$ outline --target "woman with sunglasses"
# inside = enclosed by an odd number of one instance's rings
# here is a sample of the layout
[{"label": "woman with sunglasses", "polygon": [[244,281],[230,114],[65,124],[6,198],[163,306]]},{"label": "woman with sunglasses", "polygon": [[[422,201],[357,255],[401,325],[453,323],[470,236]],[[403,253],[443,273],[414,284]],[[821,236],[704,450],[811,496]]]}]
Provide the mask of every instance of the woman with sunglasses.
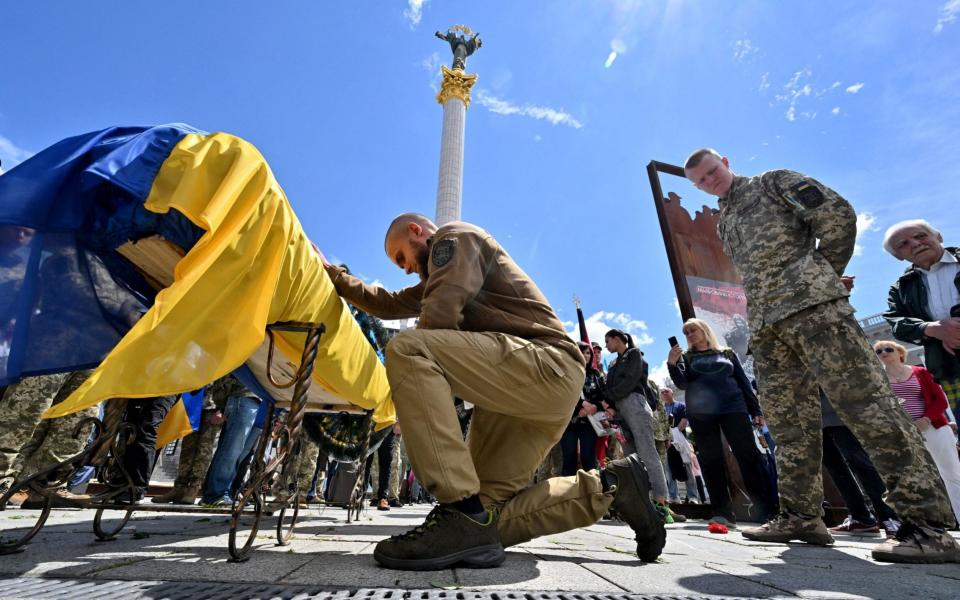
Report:
[{"label": "woman with sunglasses", "polygon": [[893,341],[879,341],[873,345],[890,382],[891,389],[898,398],[901,406],[913,420],[923,437],[926,447],[934,461],[944,483],[956,517],[960,519],[960,459],[957,452],[957,440],[946,419],[947,399],[942,387],[936,383],[931,372],[921,366],[906,365],[907,351],[905,347]]},{"label": "woman with sunglasses", "polygon": [[730,496],[721,433],[726,439],[739,466],[747,492],[758,507],[760,520],[764,521],[778,511],[777,492],[764,470],[763,459],[756,444],[751,419],[759,428],[764,422],[758,399],[735,352],[728,348],[721,347],[711,327],[701,319],[688,319],[682,329],[687,341],[687,351],[683,352],[679,346],[674,346],[669,353],[667,363],[670,376],[676,386],[685,391],[687,417],[695,436],[714,515],[710,520],[730,527],[736,523]]},{"label": "woman with sunglasses", "polygon": [[598,468],[596,450],[598,435],[589,421],[589,416],[602,409],[602,400],[605,387],[602,375],[596,368],[593,349],[589,343],[578,342],[580,349],[586,363],[586,377],[580,398],[575,406],[572,418],[561,439],[562,461],[561,476],[571,476],[576,474],[578,466],[578,444],[580,468],[587,471]]}]

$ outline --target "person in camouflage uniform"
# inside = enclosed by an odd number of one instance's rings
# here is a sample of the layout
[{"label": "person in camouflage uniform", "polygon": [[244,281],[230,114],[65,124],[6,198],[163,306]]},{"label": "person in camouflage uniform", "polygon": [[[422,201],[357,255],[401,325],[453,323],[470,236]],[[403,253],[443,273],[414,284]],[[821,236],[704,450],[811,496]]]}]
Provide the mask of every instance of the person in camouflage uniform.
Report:
[{"label": "person in camouflage uniform", "polygon": [[[90,416],[97,417],[97,407],[93,407],[52,420],[42,420],[41,414],[51,406],[64,400],[88,378],[91,370],[29,377],[6,387],[0,401],[0,494],[4,493],[16,480],[30,475],[81,452],[86,444],[87,435],[72,436],[80,420]],[[70,497],[64,486],[54,491],[58,496]],[[52,479],[67,473],[53,473]]]},{"label": "person in camouflage uniform", "polygon": [[701,190],[719,197],[720,216],[719,231],[726,252],[742,278],[748,305],[753,352],[768,422],[778,442],[781,513],[762,526],[742,531],[747,539],[774,542],[797,540],[826,545],[834,542],[822,520],[821,421],[818,385],[833,401],[836,411],[868,450],[889,489],[886,499],[904,521],[897,535],[871,550],[874,559],[895,562],[960,562],[960,547],[944,528],[952,522],[951,507],[943,484],[916,428],[898,405],[876,356],[859,326],[847,298],[853,281],[842,276],[852,254],[856,233],[856,215],[850,204],[837,193],[808,176],[788,170],[770,171],[755,177],[735,176],[726,158],[708,148],[692,153],[684,165],[686,177]]}]

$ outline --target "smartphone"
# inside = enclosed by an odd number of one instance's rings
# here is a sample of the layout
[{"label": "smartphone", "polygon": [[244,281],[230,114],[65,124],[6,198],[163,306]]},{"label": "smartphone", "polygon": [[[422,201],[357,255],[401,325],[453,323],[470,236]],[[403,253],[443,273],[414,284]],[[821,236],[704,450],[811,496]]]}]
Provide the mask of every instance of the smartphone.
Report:
[{"label": "smartphone", "polygon": [[677,338],[675,336],[671,336],[667,339],[671,347],[674,347],[679,345]]}]

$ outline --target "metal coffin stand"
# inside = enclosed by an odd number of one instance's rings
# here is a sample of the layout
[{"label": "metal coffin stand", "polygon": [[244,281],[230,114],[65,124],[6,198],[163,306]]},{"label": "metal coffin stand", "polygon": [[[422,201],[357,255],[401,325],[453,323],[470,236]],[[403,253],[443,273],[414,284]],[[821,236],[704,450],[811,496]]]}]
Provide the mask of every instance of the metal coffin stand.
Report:
[{"label": "metal coffin stand", "polygon": [[[83,452],[14,483],[0,499],[0,511],[4,510],[13,494],[19,491],[35,492],[46,500],[34,524],[21,529],[12,538],[0,533],[0,555],[23,551],[25,545],[42,529],[50,514],[55,491],[63,485],[74,468],[97,462],[99,457],[111,456],[107,471],[119,473],[125,487],[106,501],[68,500],[75,508],[94,509],[93,529],[98,540],[113,540],[126,525],[134,511],[177,513],[230,514],[231,520],[228,548],[232,561],[244,561],[248,559],[265,513],[277,513],[276,535],[277,545],[286,545],[292,537],[299,513],[299,501],[302,491],[298,489],[297,469],[301,445],[302,424],[320,339],[326,329],[322,324],[283,322],[268,326],[269,346],[267,374],[271,384],[280,389],[295,388],[289,412],[274,424],[275,406],[271,402],[266,423],[270,425],[262,434],[242,486],[230,508],[211,508],[162,504],[132,503],[136,489],[117,457],[125,444],[133,439],[133,427],[107,415],[103,421],[93,417],[82,420],[74,433],[75,438],[92,426],[94,439]],[[298,371],[288,382],[277,382],[272,373],[275,333],[279,331],[306,333],[306,339]],[[358,518],[363,507],[365,460],[348,504],[348,522],[354,517]],[[366,457],[370,444],[372,427],[372,411],[364,411],[360,456]],[[109,510],[124,511],[118,523],[105,524],[104,513]],[[334,443],[340,443],[327,432],[321,430],[321,435]],[[267,502],[267,493],[273,493],[273,501]],[[272,450],[270,458],[266,457],[268,448]]]}]

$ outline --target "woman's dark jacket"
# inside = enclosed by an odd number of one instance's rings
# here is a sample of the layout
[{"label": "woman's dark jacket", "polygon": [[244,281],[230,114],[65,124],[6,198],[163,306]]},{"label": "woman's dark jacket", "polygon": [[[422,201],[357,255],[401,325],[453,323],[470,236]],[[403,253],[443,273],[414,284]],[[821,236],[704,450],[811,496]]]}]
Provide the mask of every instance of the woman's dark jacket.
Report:
[{"label": "woman's dark jacket", "polygon": [[737,413],[747,413],[752,417],[761,416],[762,412],[756,395],[735,352],[729,349],[722,350],[690,351],[684,353],[676,365],[667,364],[671,379],[678,388],[684,390],[687,414],[692,417]]},{"label": "woman's dark jacket", "polygon": [[617,402],[636,392],[642,394],[650,404],[652,393],[648,385],[648,366],[640,350],[636,348],[629,348],[623,354],[619,356],[616,362],[608,371],[606,382],[606,389],[602,398],[611,406],[615,408]]},{"label": "woman's dark jacket", "polygon": [[602,374],[588,365],[586,371],[586,376],[581,396],[573,410],[573,421],[586,421],[585,417],[579,417],[579,413],[582,407],[584,402],[588,402],[596,407],[599,412],[603,410],[602,403],[605,386],[605,382]]},{"label": "woman's dark jacket", "polygon": [[[960,355],[952,355],[946,352],[940,340],[924,335],[924,328],[927,323],[934,320],[927,310],[928,299],[927,290],[921,273],[912,264],[890,289],[888,296],[888,310],[882,314],[892,328],[893,336],[898,340],[923,345],[926,368],[934,375],[938,382],[960,378]],[[960,260],[960,249],[953,247],[944,249]],[[960,317],[960,305],[953,307],[951,314]],[[960,291],[960,274],[954,282]]]}]

